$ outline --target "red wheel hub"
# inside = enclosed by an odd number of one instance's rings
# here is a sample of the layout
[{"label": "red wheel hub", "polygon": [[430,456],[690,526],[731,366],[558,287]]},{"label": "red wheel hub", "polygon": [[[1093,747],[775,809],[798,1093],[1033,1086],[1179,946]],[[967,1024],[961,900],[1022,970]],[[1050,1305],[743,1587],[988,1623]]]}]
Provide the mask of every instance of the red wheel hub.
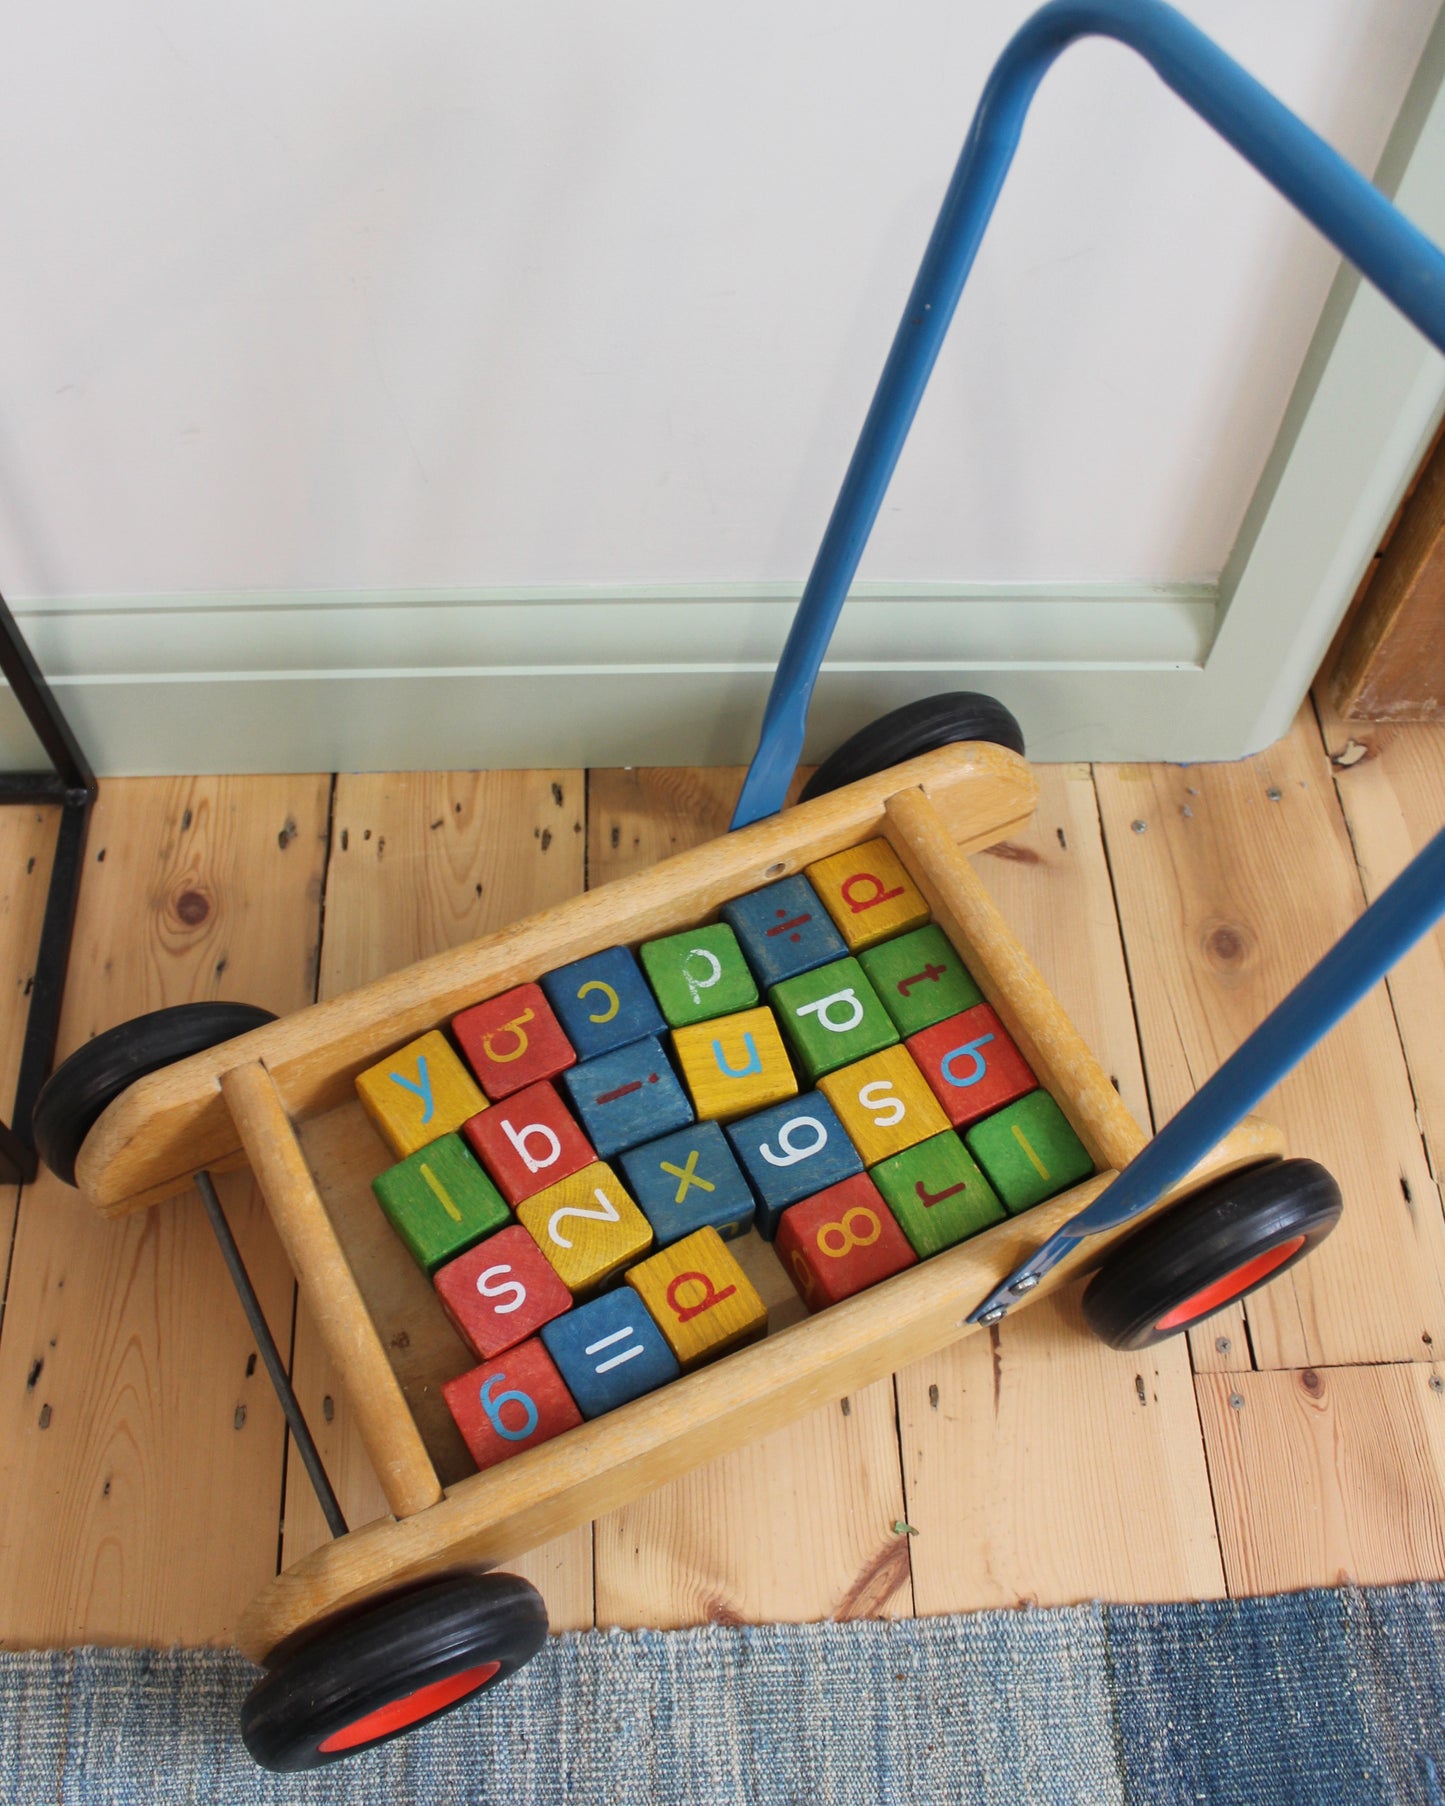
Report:
[{"label": "red wheel hub", "polygon": [[1301,1234],[1265,1251],[1194,1294],[1158,1320],[1155,1328],[1160,1332],[1168,1332],[1211,1314],[1251,1289],[1289,1260],[1303,1245],[1306,1238]]},{"label": "red wheel hub", "polygon": [[490,1681],[501,1667],[499,1661],[491,1661],[422,1686],[409,1694],[375,1709],[324,1739],[318,1747],[323,1754],[330,1754],[354,1749],[406,1729],[458,1702]]}]

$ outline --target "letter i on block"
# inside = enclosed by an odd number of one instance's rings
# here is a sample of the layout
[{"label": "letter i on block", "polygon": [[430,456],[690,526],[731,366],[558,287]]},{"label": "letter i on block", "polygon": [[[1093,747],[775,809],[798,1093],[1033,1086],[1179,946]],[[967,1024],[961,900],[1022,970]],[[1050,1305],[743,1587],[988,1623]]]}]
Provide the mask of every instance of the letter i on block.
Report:
[{"label": "letter i on block", "polygon": [[452,1020],[452,1031],[488,1097],[494,1101],[511,1095],[529,1085],[553,1077],[574,1064],[577,1056],[538,984],[525,984],[468,1009]]},{"label": "letter i on block", "polygon": [[767,1334],[767,1309],[762,1299],[714,1229],[703,1228],[629,1270],[626,1283],[637,1292],[666,1339],[685,1373]]},{"label": "letter i on block", "polygon": [[916,1264],[918,1256],[867,1174],[849,1179],[785,1211],[776,1236],[775,1248],[810,1313],[838,1302]]},{"label": "letter i on block", "polygon": [[357,1076],[356,1087],[363,1108],[397,1156],[403,1158],[456,1129],[487,1106],[487,1101],[440,1031],[431,1031]]},{"label": "letter i on block", "polygon": [[540,1340],[533,1338],[497,1359],[443,1384],[441,1389],[446,1403],[478,1468],[484,1470],[579,1425],[583,1419],[553,1360]]},{"label": "letter i on block", "polygon": [[455,1328],[482,1361],[492,1359],[530,1337],[543,1325],[572,1307],[572,1297],[524,1227],[513,1224],[440,1269],[433,1277],[435,1289]]},{"label": "letter i on block", "polygon": [[448,1134],[373,1179],[372,1189],[395,1230],[423,1271],[431,1274],[482,1238],[512,1222],[510,1211],[491,1181],[455,1134]]},{"label": "letter i on block", "polygon": [[646,1253],[654,1243],[651,1226],[608,1166],[599,1162],[520,1203],[516,1214],[573,1295],[582,1296],[599,1288],[604,1282]]},{"label": "letter i on block", "polygon": [[544,1080],[499,1103],[463,1126],[466,1139],[492,1175],[506,1200],[513,1205],[591,1164],[597,1155],[565,1107],[554,1085]]},{"label": "letter i on block", "polygon": [[546,1325],[541,1333],[548,1350],[584,1416],[591,1420],[679,1377],[679,1363],[635,1291],[624,1285]]},{"label": "letter i on block", "polygon": [[885,939],[925,925],[930,919],[929,907],[887,841],[879,839],[831,856],[804,869],[852,952],[867,948]]}]

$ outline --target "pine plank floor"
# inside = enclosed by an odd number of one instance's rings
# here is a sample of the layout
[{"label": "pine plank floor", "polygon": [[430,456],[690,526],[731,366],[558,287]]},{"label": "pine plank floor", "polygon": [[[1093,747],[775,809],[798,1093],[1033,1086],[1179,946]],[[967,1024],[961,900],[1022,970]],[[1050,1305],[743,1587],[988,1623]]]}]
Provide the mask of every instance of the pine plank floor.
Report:
[{"label": "pine plank floor", "polygon": [[[1445,1219],[1432,1155],[1445,1145],[1445,931],[1432,937],[1263,1106],[1299,1151],[1325,1160],[1345,1186],[1346,1223],[1318,1255],[1248,1302],[1145,1357],[1116,1355],[1087,1339],[1075,1288],[531,1555],[521,1566],[547,1593],[555,1628],[923,1613],[1092,1599],[1158,1600],[1445,1576],[1445,1378],[1432,1359],[1445,1334]],[[0,1199],[0,1644],[226,1642],[250,1593],[324,1534],[194,1199],[105,1224],[50,1178]],[[95,821],[62,1028],[62,1052],[127,1015],[185,999],[232,995],[288,1011],[723,832],[740,773],[631,770],[109,781]],[[985,881],[1143,1124],[1166,1120],[1445,818],[1445,728],[1345,726],[1307,704],[1286,741],[1230,767],[1041,767],[1042,803],[1029,832],[978,859]],[[348,1413],[249,1180],[235,1175],[223,1195],[353,1523],[381,1509]],[[9,1091],[55,824],[32,810],[0,813],[0,982],[16,1002],[0,1025],[0,1079]]]}]

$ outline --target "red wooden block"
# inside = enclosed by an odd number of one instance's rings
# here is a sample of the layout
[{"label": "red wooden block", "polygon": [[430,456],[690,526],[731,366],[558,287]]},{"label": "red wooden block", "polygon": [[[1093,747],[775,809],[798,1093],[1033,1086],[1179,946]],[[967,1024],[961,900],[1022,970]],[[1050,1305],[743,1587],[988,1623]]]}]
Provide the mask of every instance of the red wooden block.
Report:
[{"label": "red wooden block", "polygon": [[466,1010],[452,1020],[452,1030],[488,1099],[502,1099],[537,1081],[550,1078],[576,1063],[576,1054],[538,984],[527,983]]},{"label": "red wooden block", "polygon": [[1038,1081],[990,1005],[981,1004],[908,1038],[906,1044],[954,1127],[968,1126],[1038,1088]]},{"label": "red wooden block", "polygon": [[443,1396],[479,1469],[486,1469],[581,1424],[583,1418],[540,1339],[533,1338],[494,1360],[442,1385]]},{"label": "red wooden block", "polygon": [[532,1336],[545,1323],[571,1308],[572,1296],[528,1232],[521,1225],[513,1225],[486,1239],[435,1272],[434,1286],[455,1327],[482,1361],[490,1360]]},{"label": "red wooden block", "polygon": [[918,1257],[871,1179],[864,1173],[849,1178],[787,1209],[782,1216],[774,1245],[809,1311],[813,1313],[884,1280],[916,1263]]},{"label": "red wooden block", "polygon": [[593,1163],[598,1157],[551,1082],[542,1081],[468,1120],[461,1131],[511,1206]]}]

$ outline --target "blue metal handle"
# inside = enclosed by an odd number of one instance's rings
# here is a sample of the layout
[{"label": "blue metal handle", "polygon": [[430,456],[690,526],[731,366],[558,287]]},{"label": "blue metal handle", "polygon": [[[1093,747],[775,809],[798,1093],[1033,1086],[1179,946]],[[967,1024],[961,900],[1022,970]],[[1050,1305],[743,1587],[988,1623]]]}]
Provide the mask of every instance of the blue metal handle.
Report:
[{"label": "blue metal handle", "polygon": [[1194,26],[1161,0],[1052,0],[1029,19],[1006,47],[989,78],[943,203],[792,625],[772,686],[756,751],[732,821],[735,829],[779,811],[802,753],[808,709],[823,657],[1017,146],[1027,109],[1044,74],[1063,49],[1084,35],[1111,36],[1139,53],[1169,86],[1287,198],[1437,346],[1445,351],[1445,257],[1354,168]]}]

